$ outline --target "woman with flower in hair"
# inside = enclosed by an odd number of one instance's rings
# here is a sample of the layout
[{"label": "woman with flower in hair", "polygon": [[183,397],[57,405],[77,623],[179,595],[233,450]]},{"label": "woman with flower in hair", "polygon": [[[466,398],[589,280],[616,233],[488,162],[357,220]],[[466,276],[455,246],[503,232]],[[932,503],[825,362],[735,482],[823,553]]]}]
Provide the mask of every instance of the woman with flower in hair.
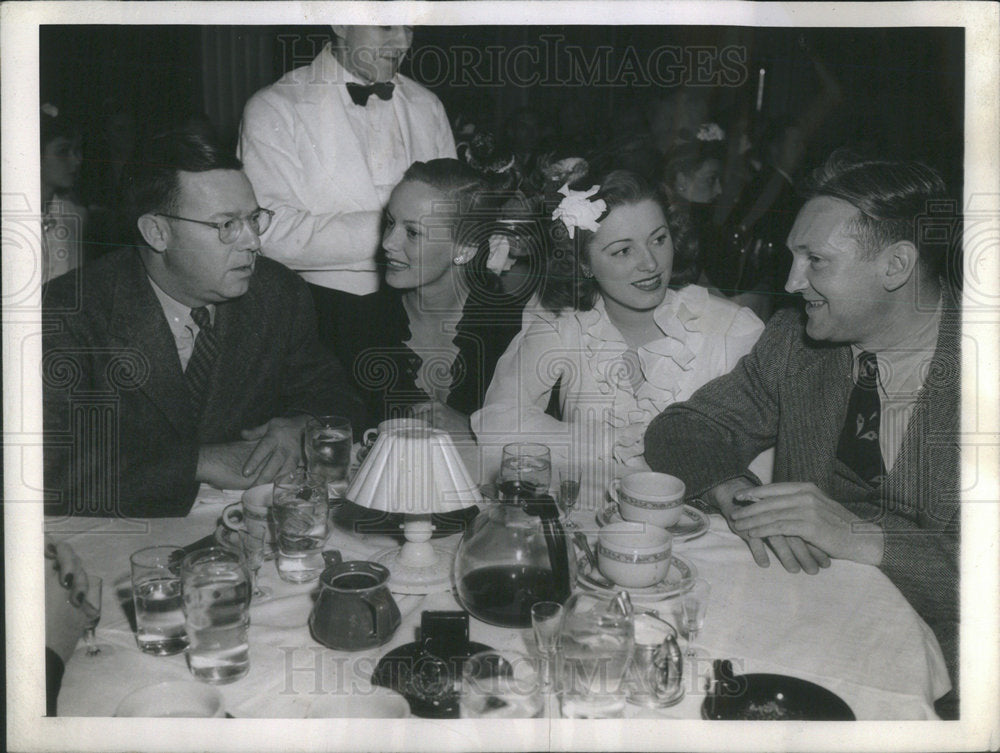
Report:
[{"label": "woman with flower in hair", "polygon": [[509,195],[488,190],[481,175],[457,158],[412,163],[392,192],[386,212],[382,244],[384,284],[380,293],[381,320],[371,323],[371,344],[354,360],[353,377],[367,396],[373,424],[386,418],[411,416],[423,418],[458,437],[470,436],[468,415],[480,407],[498,358],[520,329],[523,306],[533,293],[537,274],[512,288],[500,285],[500,275],[510,267],[510,245],[522,241],[526,228],[538,222],[508,218]]},{"label": "woman with flower in hair", "polygon": [[525,325],[499,361],[482,409],[472,416],[472,426],[488,467],[497,468],[501,445],[514,441],[536,441],[549,445],[555,465],[573,458],[596,471],[584,484],[604,486],[614,474],[645,467],[643,437],[647,424],[671,403],[687,399],[700,385],[728,371],[749,351],[764,327],[749,311],[692,285],[673,290],[669,285],[675,257],[690,241],[682,216],[666,208],[658,193],[636,174],[617,170],[579,192],[564,186],[549,229],[548,264],[540,292],[541,309],[525,311]]}]

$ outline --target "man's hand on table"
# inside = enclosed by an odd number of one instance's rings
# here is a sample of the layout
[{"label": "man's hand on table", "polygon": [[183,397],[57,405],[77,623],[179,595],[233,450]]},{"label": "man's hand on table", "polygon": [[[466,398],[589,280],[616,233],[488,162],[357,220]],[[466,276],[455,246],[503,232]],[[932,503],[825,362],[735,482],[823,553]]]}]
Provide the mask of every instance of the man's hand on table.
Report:
[{"label": "man's hand on table", "polygon": [[878,566],[882,561],[884,540],[878,525],[866,523],[834,500],[824,494],[815,484],[806,482],[786,482],[761,486],[741,495],[755,502],[748,506],[735,509],[728,518],[731,527],[738,535],[752,537],[798,536],[830,556]]},{"label": "man's hand on table", "polygon": [[302,461],[302,436],[309,417],[304,415],[291,418],[274,418],[259,426],[242,431],[241,435],[244,440],[256,441],[256,446],[242,469],[244,475],[256,474],[265,483],[282,474],[295,470]]},{"label": "man's hand on table", "polygon": [[788,536],[778,533],[763,535],[749,534],[745,528],[737,528],[734,524],[734,515],[743,508],[734,503],[733,499],[735,495],[746,490],[754,490],[753,494],[762,487],[757,486],[745,477],[738,477],[722,483],[709,491],[707,495],[724,516],[731,530],[746,542],[757,565],[761,567],[768,567],[770,562],[765,541],[787,571],[793,573],[803,570],[810,574],[816,574],[820,568],[830,567],[830,558],[825,552],[796,536]]},{"label": "man's hand on table", "polygon": [[244,441],[200,446],[196,480],[223,489],[245,489],[267,481],[262,479],[258,482],[259,474],[244,475],[243,469],[258,443]]},{"label": "man's hand on table", "polygon": [[300,416],[292,418],[275,418],[261,425],[240,432],[244,441],[207,445],[200,447],[196,480],[224,489],[244,489],[271,481],[279,475],[295,470],[302,461],[302,434],[309,416]]}]

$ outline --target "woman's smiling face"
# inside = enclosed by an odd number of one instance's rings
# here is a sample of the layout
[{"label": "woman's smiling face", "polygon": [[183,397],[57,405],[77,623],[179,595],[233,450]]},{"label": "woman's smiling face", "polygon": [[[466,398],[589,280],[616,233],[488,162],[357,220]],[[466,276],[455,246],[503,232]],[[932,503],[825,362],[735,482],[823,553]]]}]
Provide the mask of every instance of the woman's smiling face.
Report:
[{"label": "woman's smiling face", "polygon": [[423,182],[406,180],[396,186],[391,195],[386,213],[386,222],[382,240],[386,261],[385,281],[391,288],[412,289],[428,286],[449,276],[455,264],[455,245],[453,241],[452,220],[445,215],[443,208],[447,206],[447,197],[439,190]]},{"label": "woman's smiling face", "polygon": [[636,203],[618,206],[610,211],[587,246],[586,262],[594,276],[606,305],[616,305],[638,311],[655,309],[663,301],[672,269],[673,246],[664,211],[660,204],[652,199],[644,199]]}]

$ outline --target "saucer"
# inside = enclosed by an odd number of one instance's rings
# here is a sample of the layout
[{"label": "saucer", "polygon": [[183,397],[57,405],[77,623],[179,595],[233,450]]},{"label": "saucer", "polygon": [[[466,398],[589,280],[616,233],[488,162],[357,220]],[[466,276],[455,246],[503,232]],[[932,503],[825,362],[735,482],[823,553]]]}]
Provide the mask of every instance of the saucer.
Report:
[{"label": "saucer", "polygon": [[[684,542],[699,538],[709,530],[710,522],[708,516],[700,510],[692,506],[684,504],[680,520],[672,527],[665,529],[672,534],[675,543]],[[623,521],[617,502],[609,502],[604,508],[596,513],[595,519],[598,526],[602,528],[608,524]]]},{"label": "saucer", "polygon": [[583,590],[608,597],[614,596],[617,591],[627,590],[633,599],[644,601],[659,601],[679,595],[690,589],[697,574],[695,567],[683,558],[673,555],[666,577],[654,586],[626,588],[615,584],[604,576],[599,570],[593,570],[588,560],[582,556],[578,561],[578,584]]}]

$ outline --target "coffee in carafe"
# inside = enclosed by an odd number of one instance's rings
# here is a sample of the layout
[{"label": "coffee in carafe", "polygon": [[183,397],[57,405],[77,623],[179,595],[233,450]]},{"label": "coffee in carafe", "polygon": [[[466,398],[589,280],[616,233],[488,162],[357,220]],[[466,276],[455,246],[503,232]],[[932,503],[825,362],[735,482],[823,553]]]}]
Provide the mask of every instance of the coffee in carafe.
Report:
[{"label": "coffee in carafe", "polygon": [[531,626],[530,606],[539,601],[564,602],[569,596],[576,577],[575,557],[569,557],[572,547],[559,521],[559,513],[554,500],[547,496],[507,498],[491,506],[465,534],[456,554],[454,576],[458,598],[463,607],[480,620],[503,627],[526,628]]}]

